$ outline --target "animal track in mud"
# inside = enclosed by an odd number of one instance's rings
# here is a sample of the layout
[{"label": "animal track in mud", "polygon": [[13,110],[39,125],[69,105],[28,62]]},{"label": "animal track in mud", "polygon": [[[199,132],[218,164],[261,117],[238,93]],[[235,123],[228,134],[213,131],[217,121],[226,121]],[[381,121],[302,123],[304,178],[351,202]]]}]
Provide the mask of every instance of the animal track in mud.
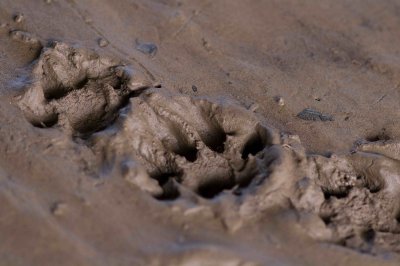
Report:
[{"label": "animal track in mud", "polygon": [[[324,235],[323,239],[369,252],[375,247],[400,252],[400,143],[392,141],[380,141],[361,144],[353,153],[328,158],[317,155],[307,155],[299,140],[293,138],[288,142],[287,138],[265,125],[255,114],[236,103],[225,100],[218,101],[172,93],[152,87],[145,77],[119,61],[61,43],[55,43],[51,47],[43,48],[41,54],[33,67],[31,81],[17,103],[28,120],[35,126],[42,127],[58,126],[65,132],[75,137],[81,137],[97,156],[100,164],[99,173],[104,169],[107,175],[122,175],[129,181],[160,199],[177,198],[181,192],[191,191],[208,199],[227,189],[240,190],[254,183],[258,186],[271,186],[269,193],[262,189],[252,190],[254,196],[243,200],[243,205],[253,200],[250,205],[259,206],[253,211],[260,213],[283,195],[290,199],[296,209],[317,215],[324,226],[309,224],[310,235]],[[261,201],[271,199],[271,204]]]},{"label": "animal track in mud", "polygon": [[134,73],[132,69],[118,61],[99,55],[92,51],[77,48],[55,41],[51,46],[43,49],[39,58],[32,71],[31,84],[18,102],[26,117],[34,126],[43,127],[49,127],[57,124],[75,136],[82,136],[101,129],[107,126],[117,117],[119,109],[127,102],[129,98],[150,85],[140,73]]},{"label": "animal track in mud", "polygon": [[[92,136],[92,145],[106,150],[106,154],[123,166],[126,175],[130,175],[129,166],[135,161],[139,161],[141,165],[145,167],[149,176],[158,181],[158,185],[147,183],[148,190],[157,197],[164,198],[173,198],[179,195],[179,187],[184,186],[204,197],[209,198],[214,196],[223,190],[248,185],[254,176],[258,175],[263,159],[263,150],[274,144],[274,135],[266,126],[261,124],[254,114],[234,103],[226,102],[214,102],[206,99],[194,98],[184,95],[170,93],[156,89],[151,89],[136,97],[130,99],[130,104],[116,123],[113,130],[101,132]],[[141,187],[147,186],[142,182]]]},{"label": "animal track in mud", "polygon": [[[347,155],[335,156],[328,158],[314,155],[308,157],[310,171],[308,175],[306,184],[297,188],[298,198],[292,198],[297,208],[301,210],[314,211],[323,220],[329,232],[325,239],[366,252],[377,252],[382,249],[400,252],[400,225],[399,221],[400,205],[400,143],[393,141],[379,141],[361,144],[351,153]],[[321,229],[310,228],[315,232]]]},{"label": "animal track in mud", "polygon": [[[121,164],[121,172],[127,176],[132,175],[131,165],[138,161],[145,168],[146,172],[156,183],[146,177],[132,179],[142,180],[139,186],[147,188],[153,195],[163,198],[172,198],[178,195],[178,183],[205,197],[211,197],[226,189],[248,184],[257,172],[257,162],[262,159],[262,150],[273,143],[271,131],[260,123],[253,113],[233,103],[217,103],[204,99],[197,99],[182,95],[170,94],[155,88],[145,92],[150,86],[143,76],[137,76],[131,69],[119,62],[109,58],[100,56],[94,52],[72,47],[62,43],[55,43],[52,47],[44,48],[32,72],[32,83],[20,98],[18,102],[26,117],[36,127],[49,127],[57,125],[73,136],[87,139],[88,145],[108,159],[104,164],[112,164],[116,168]],[[110,130],[91,135],[95,132],[100,131],[108,126]],[[115,127],[109,126],[117,119]]]}]

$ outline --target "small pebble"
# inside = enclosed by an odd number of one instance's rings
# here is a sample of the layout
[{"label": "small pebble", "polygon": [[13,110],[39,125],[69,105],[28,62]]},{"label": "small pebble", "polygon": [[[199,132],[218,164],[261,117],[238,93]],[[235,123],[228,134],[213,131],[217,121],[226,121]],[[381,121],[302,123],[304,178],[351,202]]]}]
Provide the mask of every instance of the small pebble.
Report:
[{"label": "small pebble", "polygon": [[276,101],[279,106],[284,106],[285,104],[283,97],[276,97]]},{"label": "small pebble", "polygon": [[203,38],[202,39],[202,44],[205,49],[207,52],[211,52],[211,46],[207,40]]},{"label": "small pebble", "polygon": [[63,202],[58,202],[54,203],[50,210],[53,215],[57,216],[61,216],[61,215],[65,214],[66,208],[67,210],[67,204]]},{"label": "small pebble", "polygon": [[141,42],[137,40],[136,42],[136,46],[135,48],[139,51],[152,57],[155,56],[158,50],[157,46],[153,43],[147,42]]},{"label": "small pebble", "polygon": [[92,19],[88,17],[84,17],[84,19],[85,23],[89,24],[92,23]]},{"label": "small pebble", "polygon": [[310,108],[306,108],[297,115],[300,119],[312,121],[334,121],[333,115],[323,114],[320,112]]},{"label": "small pebble", "polygon": [[24,15],[21,13],[19,13],[14,16],[14,21],[17,23],[21,23],[24,19]]},{"label": "small pebble", "polygon": [[253,103],[249,108],[250,111],[255,112],[259,109],[259,105],[257,103]]},{"label": "small pebble", "polygon": [[104,39],[105,38],[100,38],[98,41],[98,45],[101,47],[105,47],[109,44],[108,40]]}]

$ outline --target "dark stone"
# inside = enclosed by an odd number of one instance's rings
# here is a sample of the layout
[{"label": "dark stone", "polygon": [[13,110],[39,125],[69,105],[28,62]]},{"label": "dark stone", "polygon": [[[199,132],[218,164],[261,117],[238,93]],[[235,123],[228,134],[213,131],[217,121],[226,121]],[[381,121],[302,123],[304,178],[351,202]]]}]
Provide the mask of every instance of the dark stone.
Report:
[{"label": "dark stone", "polygon": [[333,116],[328,114],[324,114],[320,112],[310,108],[306,108],[297,115],[300,119],[311,121],[334,121],[334,120]]}]

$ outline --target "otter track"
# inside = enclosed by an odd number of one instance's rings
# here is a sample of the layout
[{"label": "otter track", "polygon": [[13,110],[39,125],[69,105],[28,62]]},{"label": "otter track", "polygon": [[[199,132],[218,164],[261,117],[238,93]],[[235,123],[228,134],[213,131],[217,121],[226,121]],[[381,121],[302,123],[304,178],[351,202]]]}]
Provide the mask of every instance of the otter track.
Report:
[{"label": "otter track", "polygon": [[18,104],[27,119],[32,125],[45,128],[55,126],[75,138],[79,138],[95,152],[101,164],[111,166],[106,175],[122,175],[130,182],[159,199],[172,199],[189,195],[205,198],[240,195],[240,199],[233,208],[238,211],[234,214],[242,223],[249,216],[255,216],[270,207],[288,200],[301,215],[313,215],[318,218],[305,222],[304,226],[314,238],[334,242],[368,252],[377,252],[382,249],[400,252],[400,143],[393,141],[364,143],[348,154],[325,157],[317,155],[307,155],[298,137],[278,133],[266,125],[252,112],[231,101],[217,101],[171,93],[163,89],[153,87],[144,76],[117,60],[102,56],[94,52],[69,46],[63,43],[55,43],[51,46],[44,48],[32,71],[31,82],[18,99]]}]

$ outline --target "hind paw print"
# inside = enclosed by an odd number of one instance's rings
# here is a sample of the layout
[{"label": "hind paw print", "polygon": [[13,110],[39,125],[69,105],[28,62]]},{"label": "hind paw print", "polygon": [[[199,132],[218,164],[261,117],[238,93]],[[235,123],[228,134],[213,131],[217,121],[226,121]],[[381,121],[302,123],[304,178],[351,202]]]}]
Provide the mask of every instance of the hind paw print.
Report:
[{"label": "hind paw print", "polygon": [[[263,151],[275,143],[277,138],[271,130],[260,123],[253,113],[233,103],[213,102],[206,99],[194,98],[179,94],[171,94],[155,89],[144,92],[140,96],[130,99],[130,105],[116,124],[116,128],[109,138],[106,153],[118,155],[120,161],[137,160],[145,167],[149,176],[157,181],[164,192],[156,197],[171,198],[178,196],[177,183],[205,197],[210,198],[225,189],[230,189],[236,186],[246,186],[258,174],[263,156]],[[100,133],[93,136],[95,146],[104,141],[104,133]]]}]

